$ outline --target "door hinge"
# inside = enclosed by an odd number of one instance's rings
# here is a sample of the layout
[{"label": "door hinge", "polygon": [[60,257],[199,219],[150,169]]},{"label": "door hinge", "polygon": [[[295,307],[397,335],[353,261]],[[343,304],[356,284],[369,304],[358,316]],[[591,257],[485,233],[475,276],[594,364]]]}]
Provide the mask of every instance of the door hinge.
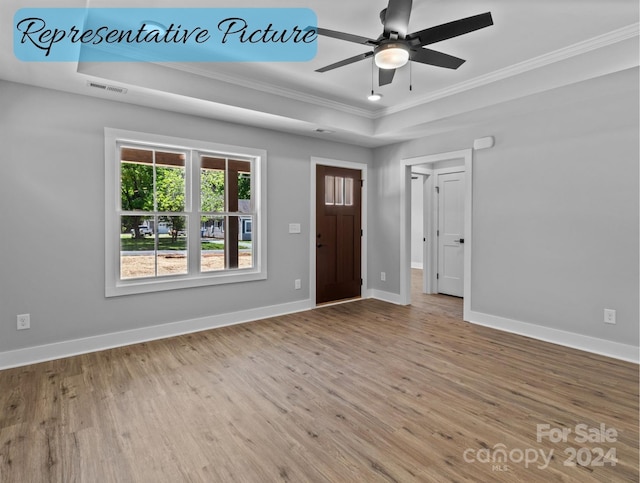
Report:
[{"label": "door hinge", "polygon": [[361,277],[360,283],[361,287],[363,284],[363,280]]},{"label": "door hinge", "polygon": [[439,194],[440,190],[439,186],[436,186],[435,189],[437,194]]},{"label": "door hinge", "polygon": [[363,235],[363,231],[361,228],[361,238]]},{"label": "door hinge", "polygon": [[436,276],[437,280],[439,280],[439,274],[438,272]]},{"label": "door hinge", "polygon": [[423,242],[426,242],[426,238],[423,238]]},{"label": "door hinge", "polygon": [[363,187],[364,180],[361,179],[360,182],[360,186]]},{"label": "door hinge", "polygon": [[437,230],[437,236],[439,236],[439,230]]}]

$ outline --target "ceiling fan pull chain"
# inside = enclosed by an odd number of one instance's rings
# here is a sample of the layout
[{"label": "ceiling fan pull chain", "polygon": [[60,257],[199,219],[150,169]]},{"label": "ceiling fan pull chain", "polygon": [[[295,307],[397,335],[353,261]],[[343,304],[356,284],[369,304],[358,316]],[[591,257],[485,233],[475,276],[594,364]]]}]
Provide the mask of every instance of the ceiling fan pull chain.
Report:
[{"label": "ceiling fan pull chain", "polygon": [[410,81],[409,90],[412,91],[412,63],[409,64],[410,74]]},{"label": "ceiling fan pull chain", "polygon": [[375,65],[373,57],[372,56],[371,69],[371,96],[375,95],[374,94],[374,79]]}]

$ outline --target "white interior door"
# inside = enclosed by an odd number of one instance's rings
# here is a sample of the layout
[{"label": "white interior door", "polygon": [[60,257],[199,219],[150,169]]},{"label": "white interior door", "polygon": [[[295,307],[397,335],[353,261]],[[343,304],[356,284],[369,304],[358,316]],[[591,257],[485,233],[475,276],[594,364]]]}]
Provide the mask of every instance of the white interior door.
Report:
[{"label": "white interior door", "polygon": [[438,185],[439,190],[438,199],[438,275],[437,284],[439,293],[463,297],[464,251],[464,208],[465,190],[464,171],[438,175]]}]

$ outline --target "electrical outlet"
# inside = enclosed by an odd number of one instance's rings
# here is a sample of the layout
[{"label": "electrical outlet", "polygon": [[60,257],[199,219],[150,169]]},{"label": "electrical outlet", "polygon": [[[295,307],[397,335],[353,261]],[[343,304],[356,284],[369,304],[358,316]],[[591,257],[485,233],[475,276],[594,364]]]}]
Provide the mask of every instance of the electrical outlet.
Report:
[{"label": "electrical outlet", "polygon": [[616,324],[616,310],[612,309],[604,309],[604,323],[609,324]]},{"label": "electrical outlet", "polygon": [[30,314],[20,314],[22,315],[17,315],[17,330],[21,330],[30,329]]},{"label": "electrical outlet", "polygon": [[381,272],[381,281],[386,281],[386,274],[385,272]]},{"label": "electrical outlet", "polygon": [[301,289],[301,281],[300,279],[296,279],[294,282],[294,288],[297,290]]}]

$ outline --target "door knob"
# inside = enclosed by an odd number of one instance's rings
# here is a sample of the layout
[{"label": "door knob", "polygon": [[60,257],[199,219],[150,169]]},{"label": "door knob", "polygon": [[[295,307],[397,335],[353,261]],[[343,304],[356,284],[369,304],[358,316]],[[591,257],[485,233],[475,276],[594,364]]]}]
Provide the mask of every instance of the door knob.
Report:
[{"label": "door knob", "polygon": [[318,249],[319,248],[323,246],[322,244],[318,244],[316,245]]},{"label": "door knob", "polygon": [[464,243],[464,238],[459,238],[461,239],[457,240],[459,243]]}]

